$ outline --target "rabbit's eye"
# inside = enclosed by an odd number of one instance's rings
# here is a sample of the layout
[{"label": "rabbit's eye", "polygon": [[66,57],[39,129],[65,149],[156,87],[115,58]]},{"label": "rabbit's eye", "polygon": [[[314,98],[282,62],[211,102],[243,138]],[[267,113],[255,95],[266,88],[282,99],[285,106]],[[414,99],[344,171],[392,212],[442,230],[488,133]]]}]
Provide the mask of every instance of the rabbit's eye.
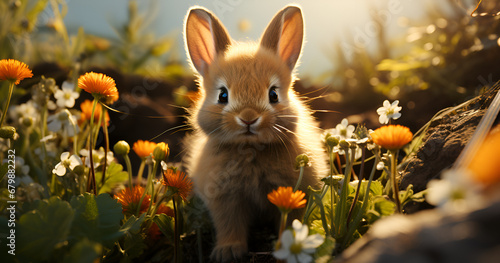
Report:
[{"label": "rabbit's eye", "polygon": [[277,103],[279,101],[278,94],[276,91],[277,87],[273,86],[272,86],[269,91],[269,99],[270,103]]},{"label": "rabbit's eye", "polygon": [[218,99],[218,103],[219,103],[223,104],[228,103],[228,92],[227,88],[223,87],[222,88],[221,86],[219,95]]}]

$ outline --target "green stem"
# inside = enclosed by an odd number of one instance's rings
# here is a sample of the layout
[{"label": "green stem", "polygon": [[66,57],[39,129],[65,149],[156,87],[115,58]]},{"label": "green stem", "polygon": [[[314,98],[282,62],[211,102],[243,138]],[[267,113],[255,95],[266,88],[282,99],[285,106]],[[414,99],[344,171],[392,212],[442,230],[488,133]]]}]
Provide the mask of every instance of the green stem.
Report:
[{"label": "green stem", "polygon": [[14,83],[15,82],[11,81],[9,87],[8,95],[6,103],[4,109],[2,113],[2,116],[0,120],[0,127],[2,127],[4,119],[5,119],[12,95],[14,87]]},{"label": "green stem", "polygon": [[[39,176],[38,178],[40,183],[44,189],[45,197],[47,198],[50,196],[49,193],[48,185],[47,184],[48,180],[46,176],[47,172],[47,162],[43,161],[42,162],[42,171],[43,171]],[[48,112],[47,101],[45,101],[45,103],[41,112],[41,118],[40,122],[41,126],[40,134],[42,139],[45,138],[45,132],[47,129],[47,116]],[[47,158],[46,140],[42,140],[42,142],[41,146],[43,158]]]},{"label": "green stem", "polygon": [[174,197],[173,199],[174,219],[174,261],[175,263],[179,262],[179,245],[180,237],[178,220],[179,218],[177,203],[177,198]]},{"label": "green stem", "polygon": [[349,226],[349,223],[352,216],[353,211],[358,199],[362,181],[363,177],[364,169],[364,163],[366,155],[366,146],[363,145],[362,148],[362,157],[361,162],[360,173],[358,179],[358,183],[356,191],[355,196],[352,203],[348,213],[347,221],[346,222],[347,226]]},{"label": "green stem", "polygon": [[129,187],[131,191],[133,187],[132,177],[132,173],[131,162],[129,157],[127,153],[124,157],[126,165],[129,178]]},{"label": "green stem", "polygon": [[[332,148],[329,148],[330,166],[330,191],[331,197],[330,195],[331,202],[330,207],[331,205],[330,214],[330,221],[333,226],[334,223],[334,217],[333,208],[335,201],[336,201],[334,197],[335,195],[334,186],[333,188],[334,183],[334,179],[333,178],[335,166],[334,161],[334,153]],[[330,233],[332,237],[333,237],[333,233]],[[333,227],[331,228],[333,231]]]},{"label": "green stem", "polygon": [[142,180],[145,166],[146,159],[144,158],[143,158],[139,167],[138,174],[136,179],[136,183],[137,185],[141,185]]},{"label": "green stem", "polygon": [[370,191],[371,184],[373,180],[374,175],[376,171],[376,167],[379,161],[380,161],[379,156],[379,154],[376,154],[376,159],[371,171],[368,181],[363,200],[361,209],[360,209],[350,225],[349,224],[348,230],[346,236],[342,245],[345,248],[354,235],[354,233],[362,219],[365,210],[368,204],[369,195]]},{"label": "green stem", "polygon": [[300,166],[300,168],[299,177],[295,187],[293,191],[295,191],[293,192],[297,191],[301,183],[303,177],[304,171],[304,166]]},{"label": "green stem", "polygon": [[69,121],[72,127],[74,132],[73,141],[73,153],[76,155],[78,155],[78,137],[76,124],[72,116],[69,116]]},{"label": "green stem", "polygon": [[393,195],[395,203],[396,203],[397,213],[401,213],[401,204],[399,198],[399,188],[396,176],[397,172],[397,150],[391,150],[391,177],[392,182],[393,186]]},{"label": "green stem", "polygon": [[104,161],[102,175],[102,181],[101,179],[102,186],[103,186],[105,182],[107,163],[107,156],[109,149],[109,138],[107,126],[105,118],[106,114],[106,110],[107,110],[104,105],[101,105],[101,124],[103,128],[104,138],[105,142]]},{"label": "green stem", "polygon": [[336,206],[335,220],[336,230],[336,234],[335,239],[341,239],[344,235],[346,230],[344,226],[346,225],[347,208],[346,203],[347,205],[347,198],[349,190],[349,184],[351,175],[352,165],[354,161],[355,157],[355,151],[354,149],[350,151],[351,153],[351,158],[348,157],[349,151],[346,150],[346,166],[343,184],[342,185],[342,189],[340,195],[339,201]]},{"label": "green stem", "polygon": [[[95,171],[94,166],[92,149],[94,148],[94,135],[93,137],[91,133],[90,135],[89,150],[90,170],[90,179],[89,177],[90,182],[88,185],[87,191],[90,192],[90,187],[92,183],[93,185],[93,190],[95,195],[97,195],[97,189],[95,177]],[[93,101],[92,111],[90,121],[90,126],[91,132],[94,125],[94,117],[95,109],[97,104],[97,100],[95,98]]]},{"label": "green stem", "polygon": [[281,246],[281,238],[282,234],[285,229],[287,220],[288,212],[286,211],[281,211],[280,224],[278,236],[278,240],[276,244],[276,249],[279,249]]}]

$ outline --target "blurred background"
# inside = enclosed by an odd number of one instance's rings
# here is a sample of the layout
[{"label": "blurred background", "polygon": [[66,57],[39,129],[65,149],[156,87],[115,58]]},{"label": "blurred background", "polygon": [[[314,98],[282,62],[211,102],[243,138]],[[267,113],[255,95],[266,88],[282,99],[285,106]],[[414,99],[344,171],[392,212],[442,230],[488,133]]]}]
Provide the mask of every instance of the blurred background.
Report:
[{"label": "blurred background", "polygon": [[[306,43],[298,70],[299,81],[295,88],[309,100],[323,128],[333,127],[345,117],[352,123],[364,123],[373,130],[379,126],[376,110],[385,99],[399,100],[403,115],[397,123],[409,126],[414,133],[441,109],[458,104],[480,93],[500,79],[500,25],[498,13],[500,5],[497,1],[484,0],[472,17],[477,0],[426,0],[414,1],[392,0],[371,0],[333,1],[321,0],[317,1],[296,1],[302,6],[306,24]],[[29,64],[35,75],[55,78],[59,86],[66,80],[75,82],[79,75],[90,70],[105,73],[116,80],[121,99],[113,106],[118,112],[112,112],[110,128],[111,144],[122,139],[132,143],[139,139],[150,139],[160,135],[155,141],[167,141],[171,146],[173,160],[179,160],[181,155],[181,140],[188,128],[184,126],[184,107],[188,107],[197,90],[192,71],[187,64],[182,38],[183,19],[189,7],[200,5],[212,10],[221,20],[235,40],[257,40],[274,13],[290,2],[286,1],[240,0],[182,1],[110,0],[106,1],[46,0],[37,1],[3,0],[0,4],[0,58],[14,58]],[[13,98],[19,102],[29,99],[29,88],[39,80],[25,81]],[[91,97],[82,93],[78,102]],[[3,86],[0,94],[3,98],[7,88]]]}]

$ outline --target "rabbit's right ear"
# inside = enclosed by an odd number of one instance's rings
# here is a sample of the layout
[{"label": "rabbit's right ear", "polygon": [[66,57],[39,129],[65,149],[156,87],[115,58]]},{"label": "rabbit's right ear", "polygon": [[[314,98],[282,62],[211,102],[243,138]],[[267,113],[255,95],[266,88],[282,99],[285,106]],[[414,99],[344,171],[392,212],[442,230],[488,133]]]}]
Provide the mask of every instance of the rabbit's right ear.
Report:
[{"label": "rabbit's right ear", "polygon": [[187,51],[192,64],[198,72],[203,76],[207,73],[208,67],[218,55],[223,53],[231,43],[230,37],[223,25],[216,16],[206,9],[199,7],[192,7],[188,12],[185,22],[184,34],[184,38]]}]

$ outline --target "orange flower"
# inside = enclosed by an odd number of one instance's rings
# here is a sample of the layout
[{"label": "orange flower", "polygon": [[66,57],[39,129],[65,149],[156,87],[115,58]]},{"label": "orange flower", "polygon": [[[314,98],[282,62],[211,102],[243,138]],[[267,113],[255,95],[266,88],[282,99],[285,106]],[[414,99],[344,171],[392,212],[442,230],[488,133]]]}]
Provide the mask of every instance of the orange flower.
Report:
[{"label": "orange flower", "polygon": [[401,148],[407,144],[412,140],[413,135],[408,127],[403,126],[399,125],[389,125],[378,128],[370,134],[372,138],[373,142],[382,147],[389,150],[396,150]]},{"label": "orange flower", "polygon": [[172,169],[167,169],[167,170],[163,172],[163,184],[166,186],[176,194],[177,194],[185,200],[192,190],[193,184],[190,178],[188,178],[184,172],[178,171],[174,172],[174,170]]},{"label": "orange flower", "polygon": [[293,192],[293,187],[278,187],[278,189],[273,191],[267,195],[268,200],[275,205],[281,210],[285,212],[289,212],[293,209],[304,208],[307,201],[304,199],[305,193],[299,190]]},{"label": "orange flower", "polygon": [[25,63],[12,59],[2,59],[0,62],[0,80],[5,80],[16,83],[16,85],[20,83],[20,81],[26,78],[30,78],[33,76],[32,72]]},{"label": "orange flower", "polygon": [[489,186],[500,182],[500,162],[498,162],[498,157],[500,154],[500,133],[498,131],[487,136],[470,163],[468,167],[474,180],[484,185],[485,186]]},{"label": "orange flower", "polygon": [[133,149],[136,154],[141,158],[145,158],[149,156],[153,152],[156,147],[157,144],[153,142],[147,141],[139,140],[133,144]]},{"label": "orange flower", "polygon": [[[80,121],[79,119],[79,124],[81,124],[86,121],[91,119],[90,118],[92,114],[92,112],[93,102],[89,100],[86,100],[80,104],[81,114]],[[100,120],[101,112],[101,105],[96,105],[96,107],[94,113],[94,118],[95,122]],[[110,118],[108,112],[106,112],[105,119],[106,125],[109,126],[109,122]]]},{"label": "orange flower", "polygon": [[83,75],[78,79],[78,87],[86,91],[99,99],[103,99],[104,103],[111,104],[117,100],[119,96],[114,79],[101,73],[90,72]]},{"label": "orange flower", "polygon": [[142,186],[135,186],[131,191],[129,187],[124,189],[113,197],[122,204],[123,213],[128,216],[135,214],[139,205],[140,205],[139,213],[141,214],[147,211],[149,207],[150,201],[150,195],[146,194],[141,204],[139,204],[141,198],[145,190]]}]

